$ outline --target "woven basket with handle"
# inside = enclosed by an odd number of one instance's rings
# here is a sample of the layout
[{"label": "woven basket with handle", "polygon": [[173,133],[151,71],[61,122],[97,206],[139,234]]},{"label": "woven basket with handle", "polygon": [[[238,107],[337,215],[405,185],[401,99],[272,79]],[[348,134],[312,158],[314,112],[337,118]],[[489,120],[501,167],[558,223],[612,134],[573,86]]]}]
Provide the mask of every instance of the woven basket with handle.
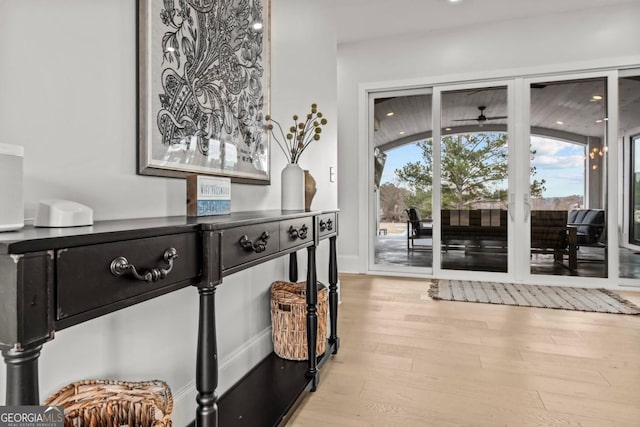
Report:
[{"label": "woven basket with handle", "polygon": [[64,405],[65,420],[64,427],[114,427],[118,426],[141,427],[172,427],[171,416],[173,408],[173,398],[169,387],[165,382],[157,380],[141,382],[130,382],[114,380],[86,380],[72,383],[60,389],[45,401],[44,405]]},{"label": "woven basket with handle", "polygon": [[[307,305],[306,300],[306,282],[293,283],[277,281],[271,285],[271,303],[272,335],[275,353],[280,357],[289,360],[304,360],[308,359],[306,328]],[[326,348],[327,332],[328,290],[325,285],[318,283],[317,310],[318,326],[316,352],[318,356],[323,354]]]}]

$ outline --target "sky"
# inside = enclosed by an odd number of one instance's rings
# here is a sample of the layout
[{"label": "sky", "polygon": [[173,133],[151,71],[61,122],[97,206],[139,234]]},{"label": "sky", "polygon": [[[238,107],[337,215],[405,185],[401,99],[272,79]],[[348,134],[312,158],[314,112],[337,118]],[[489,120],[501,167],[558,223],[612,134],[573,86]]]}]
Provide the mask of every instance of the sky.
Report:
[{"label": "sky", "polygon": [[[546,179],[546,190],[542,197],[560,197],[574,195],[584,195],[584,162],[585,150],[584,146],[551,139],[533,136],[532,141],[532,148],[537,151],[533,163],[537,170],[536,179]],[[395,148],[386,152],[387,156],[381,183],[387,183],[400,184],[394,172],[407,163],[422,159],[422,152],[416,144],[410,144]]]}]

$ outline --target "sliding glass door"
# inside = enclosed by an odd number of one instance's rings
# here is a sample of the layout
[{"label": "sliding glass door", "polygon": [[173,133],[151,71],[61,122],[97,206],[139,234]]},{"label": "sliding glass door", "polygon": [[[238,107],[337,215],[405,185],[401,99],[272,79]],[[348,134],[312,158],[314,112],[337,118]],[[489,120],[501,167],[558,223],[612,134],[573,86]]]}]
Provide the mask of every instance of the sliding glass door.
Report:
[{"label": "sliding glass door", "polygon": [[607,80],[604,76],[595,78],[554,81],[538,81],[528,85],[530,101],[529,115],[530,133],[530,169],[527,208],[529,212],[530,252],[530,274],[537,275],[607,277],[607,242],[606,237],[607,199]]},{"label": "sliding glass door", "polygon": [[640,279],[640,105],[640,70],[621,72],[613,71],[571,75],[438,86],[419,90],[373,93],[369,95],[370,214],[369,270],[409,273],[422,272],[448,278],[570,284],[579,276],[594,285],[601,278]]},{"label": "sliding glass door", "polygon": [[508,118],[509,102],[507,85],[497,85],[461,89],[443,90],[440,94],[441,103],[440,114],[439,157],[440,171],[439,216],[441,253],[440,266],[442,270],[466,270],[499,273],[508,273],[508,240],[509,146]]},{"label": "sliding glass door", "polygon": [[618,175],[620,200],[618,217],[619,243],[618,253],[619,261],[619,277],[625,279],[631,279],[631,285],[640,286],[640,253],[640,69],[623,71],[618,81],[618,112],[619,116],[618,123],[619,142],[618,149],[618,163],[619,171]]},{"label": "sliding glass door", "polygon": [[406,272],[428,271],[432,266],[432,193],[431,189],[432,167],[431,147],[432,129],[431,119],[432,91],[428,88],[416,91],[387,92],[372,94],[369,101],[371,110],[369,134],[372,169],[370,185],[371,226],[369,232],[370,248],[369,269],[373,271]]},{"label": "sliding glass door", "polygon": [[640,247],[640,135],[634,135],[629,138],[631,148],[630,183],[630,190],[629,194],[630,198],[629,227],[629,243]]}]

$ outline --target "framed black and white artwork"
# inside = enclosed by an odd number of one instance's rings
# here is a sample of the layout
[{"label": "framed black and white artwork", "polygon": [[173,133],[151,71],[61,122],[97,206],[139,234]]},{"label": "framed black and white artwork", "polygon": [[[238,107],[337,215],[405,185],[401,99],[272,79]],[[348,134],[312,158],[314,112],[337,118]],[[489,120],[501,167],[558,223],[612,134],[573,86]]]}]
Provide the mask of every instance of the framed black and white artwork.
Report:
[{"label": "framed black and white artwork", "polygon": [[269,107],[270,27],[270,0],[138,0],[138,174],[181,177],[191,174],[213,175],[230,177],[233,182],[270,184],[270,140],[262,126]]}]

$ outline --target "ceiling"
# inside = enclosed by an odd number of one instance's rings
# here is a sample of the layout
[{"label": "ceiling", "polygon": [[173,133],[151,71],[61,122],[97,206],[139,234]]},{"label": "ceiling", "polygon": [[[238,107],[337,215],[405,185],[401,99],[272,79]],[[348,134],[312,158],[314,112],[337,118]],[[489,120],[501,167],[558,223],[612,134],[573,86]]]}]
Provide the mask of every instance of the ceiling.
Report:
[{"label": "ceiling", "polygon": [[[530,122],[533,134],[550,136],[567,140],[586,143],[588,137],[604,138],[606,122],[606,86],[604,78],[563,82],[546,82],[533,84],[531,89]],[[507,118],[490,119],[481,123],[477,120],[480,113],[478,106],[485,106],[483,113],[487,118],[508,116],[506,87],[502,86],[463,90],[442,93],[441,125],[443,134],[470,132],[506,131]],[[376,120],[375,145],[385,150],[431,136],[431,94],[376,99],[374,116]],[[620,79],[619,100],[619,118],[620,130],[640,126],[640,77]],[[594,95],[602,96],[601,100],[594,100]]]},{"label": "ceiling", "polygon": [[445,0],[337,0],[335,4],[337,20],[337,36],[339,44],[406,34],[434,31],[507,20],[599,7],[611,6],[617,4],[637,2],[639,0],[461,0],[455,3]]},{"label": "ceiling", "polygon": [[[453,31],[458,28],[488,24],[492,22],[520,19],[628,3],[636,3],[640,0],[461,0],[455,3],[445,0],[335,0],[339,44],[350,43],[418,33]],[[604,81],[549,84],[531,90],[531,125],[540,131],[558,137],[567,136],[574,140],[589,137],[603,137],[605,128],[605,122],[595,123],[606,116],[605,101],[593,102],[592,95],[605,95]],[[431,102],[429,96],[413,96],[377,100],[375,112],[378,130],[375,134],[376,145],[388,148],[431,136]],[[486,106],[484,116],[507,116],[506,89],[474,90],[445,94],[442,99],[442,133],[477,131],[505,130],[507,119],[485,121],[481,129],[475,119],[480,113],[478,106]],[[628,80],[620,91],[620,128],[640,125],[640,82]],[[385,115],[390,110],[396,113],[392,118]],[[453,131],[445,131],[445,127],[451,127]],[[465,122],[453,120],[471,119]]]}]

